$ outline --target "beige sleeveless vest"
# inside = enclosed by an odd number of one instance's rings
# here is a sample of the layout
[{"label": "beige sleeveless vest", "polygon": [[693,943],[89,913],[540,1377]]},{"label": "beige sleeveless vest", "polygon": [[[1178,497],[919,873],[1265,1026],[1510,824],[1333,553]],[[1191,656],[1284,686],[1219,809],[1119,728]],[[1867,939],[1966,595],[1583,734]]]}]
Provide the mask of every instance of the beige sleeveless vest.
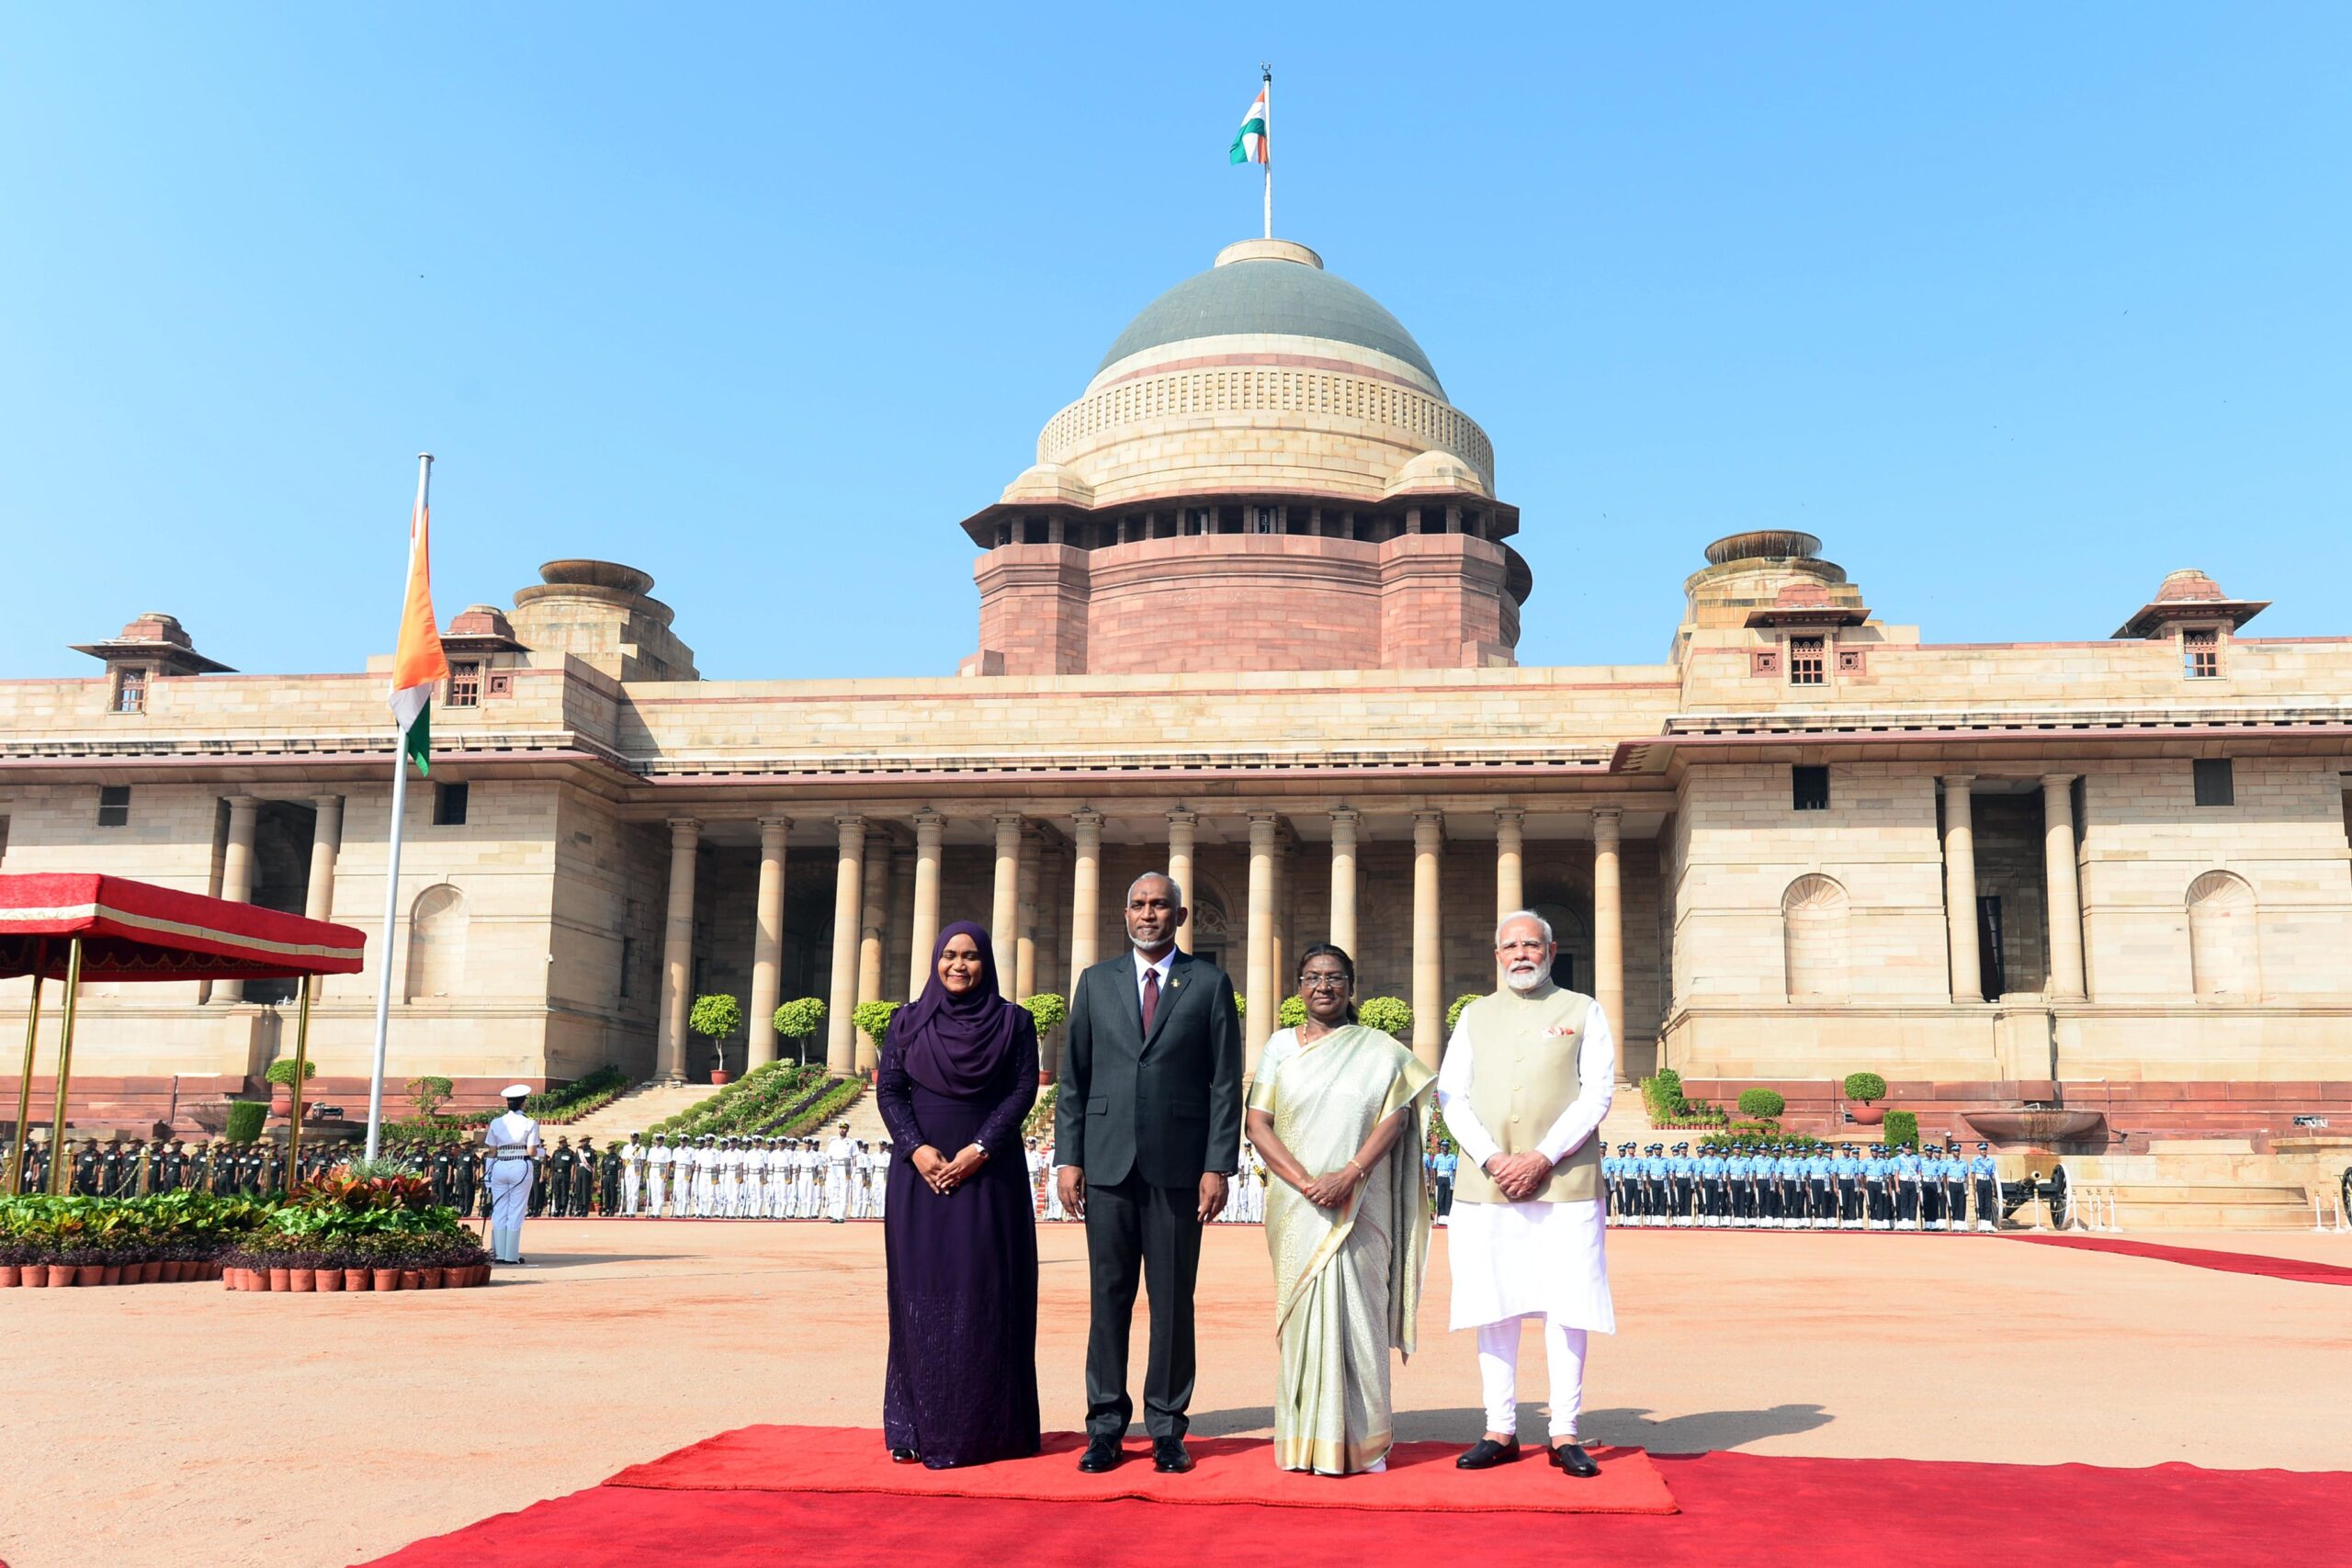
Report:
[{"label": "beige sleeveless vest", "polygon": [[[1505,1154],[1530,1153],[1579,1095],[1578,1056],[1592,998],[1548,985],[1526,998],[1506,990],[1482,998],[1464,1010],[1462,1021],[1473,1055],[1469,1101],[1480,1123]],[[1594,1200],[1600,1196],[1600,1145],[1590,1136],[1554,1169],[1546,1184],[1529,1201],[1547,1202]],[[1491,1178],[1464,1160],[1456,1174],[1456,1201],[1509,1202]]]}]

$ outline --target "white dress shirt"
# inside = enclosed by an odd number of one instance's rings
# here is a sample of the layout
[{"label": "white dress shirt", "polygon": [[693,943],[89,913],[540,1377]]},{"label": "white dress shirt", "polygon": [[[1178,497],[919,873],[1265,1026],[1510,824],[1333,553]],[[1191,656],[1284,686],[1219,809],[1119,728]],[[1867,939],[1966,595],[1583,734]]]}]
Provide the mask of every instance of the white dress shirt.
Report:
[{"label": "white dress shirt", "polygon": [[1156,960],[1148,957],[1139,950],[1131,950],[1135,969],[1135,982],[1139,1010],[1142,1002],[1146,974],[1156,974],[1158,977],[1159,1000],[1154,1007],[1163,1006],[1167,1003],[1170,975],[1177,949],[1172,945]]}]

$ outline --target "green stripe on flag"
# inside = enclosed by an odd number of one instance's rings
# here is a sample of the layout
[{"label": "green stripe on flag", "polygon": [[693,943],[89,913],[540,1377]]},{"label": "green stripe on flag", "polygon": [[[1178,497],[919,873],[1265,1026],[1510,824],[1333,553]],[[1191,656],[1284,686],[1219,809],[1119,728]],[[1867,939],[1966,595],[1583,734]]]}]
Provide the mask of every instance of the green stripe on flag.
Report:
[{"label": "green stripe on flag", "polygon": [[429,724],[430,700],[421,705],[416,717],[403,737],[403,746],[407,758],[415,764],[420,773],[429,775],[430,728]]},{"label": "green stripe on flag", "polygon": [[1262,118],[1253,117],[1244,122],[1235,138],[1229,150],[1229,163],[1238,164],[1249,162],[1250,158],[1245,147],[1246,139],[1254,135],[1262,138],[1265,133],[1265,123]]}]

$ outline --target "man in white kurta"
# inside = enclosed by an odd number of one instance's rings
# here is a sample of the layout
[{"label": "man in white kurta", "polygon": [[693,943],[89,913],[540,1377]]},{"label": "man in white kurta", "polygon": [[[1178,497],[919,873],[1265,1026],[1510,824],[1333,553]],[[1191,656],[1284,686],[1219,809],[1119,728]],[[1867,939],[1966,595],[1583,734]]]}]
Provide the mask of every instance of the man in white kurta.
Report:
[{"label": "man in white kurta", "polygon": [[1550,1445],[1553,1463],[1575,1477],[1598,1473],[1577,1435],[1588,1331],[1613,1333],[1615,1325],[1606,1268],[1596,1132],[1611,1104],[1615,1052],[1611,1021],[1592,998],[1555,987],[1549,976],[1556,950],[1541,918],[1523,912],[1505,919],[1497,931],[1497,955],[1507,987],[1465,1009],[1448,1044],[1437,1088],[1443,1116],[1462,1155],[1448,1230],[1453,1285],[1451,1328],[1476,1330],[1487,1427],[1480,1442],[1456,1462],[1476,1470],[1518,1458],[1517,1363],[1522,1320],[1543,1323],[1551,1379]]},{"label": "man in white kurta", "polygon": [[826,1218],[832,1223],[843,1223],[848,1219],[852,1174],[857,1152],[856,1143],[848,1136],[848,1122],[842,1122],[835,1138],[823,1150]]},{"label": "man in white kurta", "polygon": [[519,1247],[520,1232],[527,1213],[536,1164],[547,1152],[538,1123],[522,1111],[530,1091],[528,1085],[512,1085],[503,1093],[508,1111],[490,1122],[484,1133],[486,1174],[492,1200],[491,1229],[492,1255],[496,1261],[519,1264],[524,1261]]}]

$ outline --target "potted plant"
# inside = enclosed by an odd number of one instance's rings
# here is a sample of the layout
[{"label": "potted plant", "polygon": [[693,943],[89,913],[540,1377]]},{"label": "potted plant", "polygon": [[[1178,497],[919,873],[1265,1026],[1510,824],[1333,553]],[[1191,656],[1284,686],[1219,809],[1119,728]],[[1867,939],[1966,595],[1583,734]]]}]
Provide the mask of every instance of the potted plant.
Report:
[{"label": "potted plant", "polygon": [[726,1067],[724,1040],[742,1025],[744,1015],[742,1006],[737,998],[729,994],[707,994],[695,998],[687,1020],[690,1030],[711,1042],[717,1058],[709,1079],[714,1086],[724,1086],[731,1080]]},{"label": "potted plant", "polygon": [[1887,1092],[1887,1085],[1883,1076],[1869,1071],[1859,1071],[1848,1075],[1843,1080],[1842,1088],[1848,1099],[1858,1103],[1849,1107],[1849,1113],[1854,1122],[1860,1125],[1881,1125],[1886,1114],[1885,1108],[1872,1103],[1883,1099]]},{"label": "potted plant", "polygon": [[800,1066],[807,1066],[806,1043],[823,1024],[826,1015],[826,1005],[822,999],[811,997],[794,998],[780,1005],[773,1015],[772,1021],[776,1033],[781,1038],[793,1042]]},{"label": "potted plant", "polygon": [[[266,1082],[271,1086],[269,1113],[273,1118],[283,1119],[290,1117],[292,1110],[292,1089],[295,1079],[296,1062],[291,1058],[281,1058],[269,1064],[264,1074]],[[306,1058],[301,1063],[303,1082],[308,1083],[316,1074],[316,1063]]]},{"label": "potted plant", "polygon": [[1408,1039],[1413,1025],[1413,1013],[1410,1005],[1400,998],[1386,997],[1375,997],[1365,999],[1359,1007],[1359,1020],[1364,1026],[1382,1031],[1401,1041]]}]

